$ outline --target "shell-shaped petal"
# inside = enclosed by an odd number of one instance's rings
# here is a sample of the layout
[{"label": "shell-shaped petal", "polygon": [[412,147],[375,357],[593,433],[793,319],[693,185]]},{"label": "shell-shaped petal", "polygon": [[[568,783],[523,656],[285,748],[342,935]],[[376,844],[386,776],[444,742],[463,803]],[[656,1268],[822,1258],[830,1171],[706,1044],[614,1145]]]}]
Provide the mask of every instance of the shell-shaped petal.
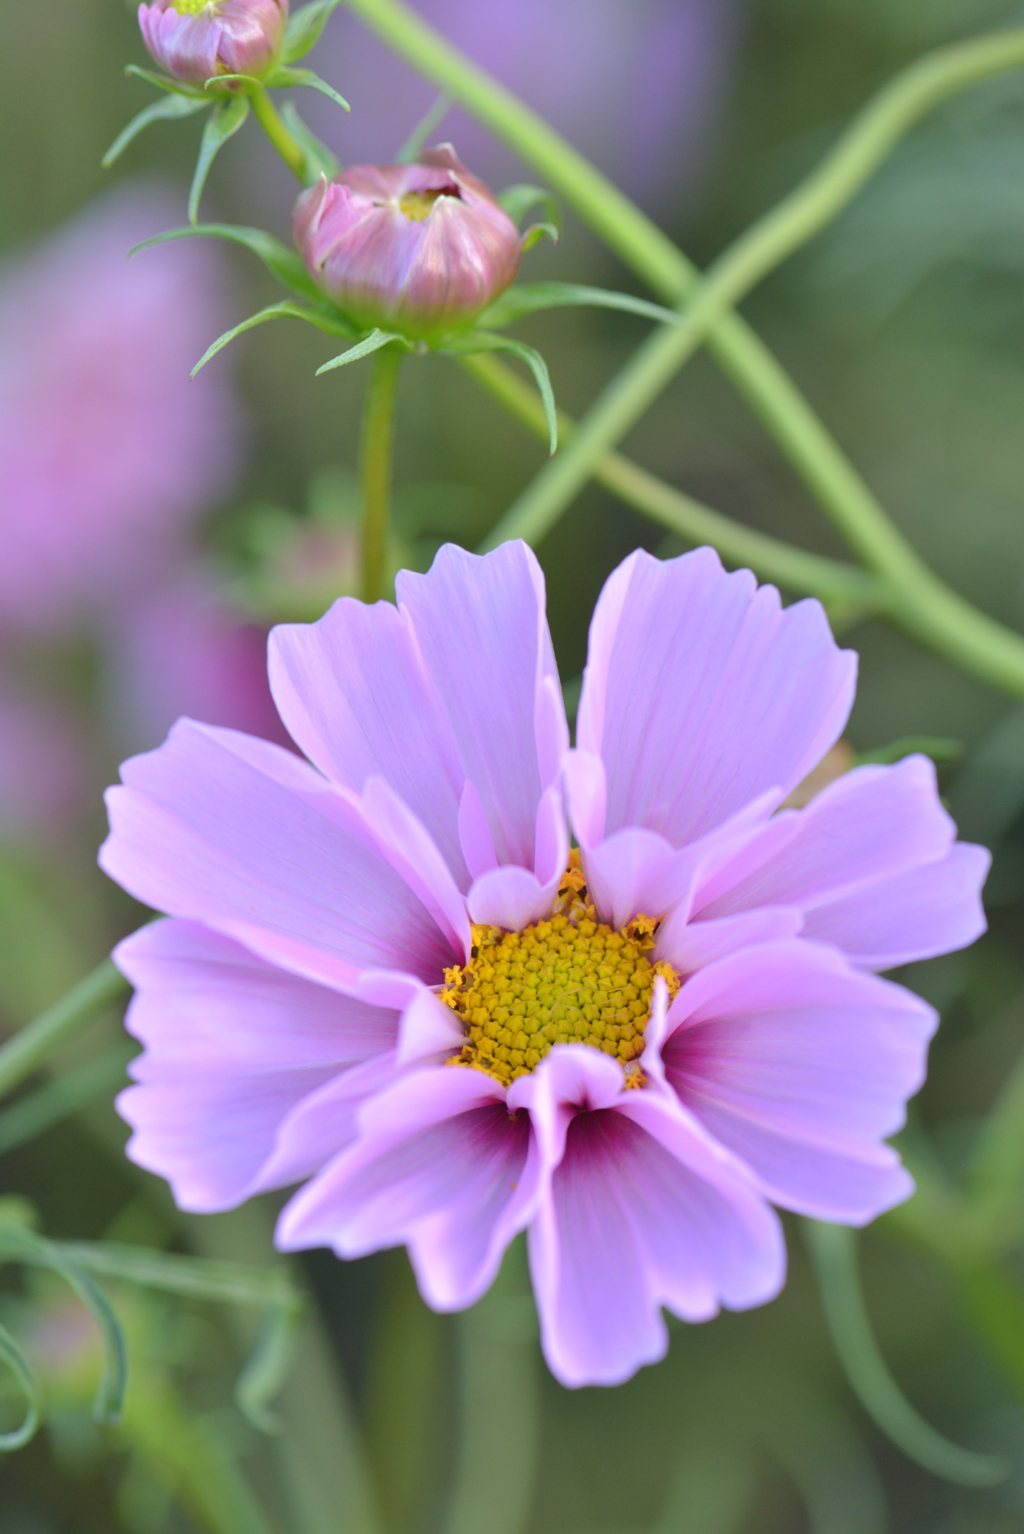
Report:
[{"label": "shell-shaped petal", "polygon": [[137,1163],[167,1178],[181,1207],[205,1211],[232,1207],[260,1188],[276,1184],[271,1169],[280,1128],[294,1108],[327,1082],[347,1075],[349,1067],[389,1054],[397,1038],[398,1016],[394,1011],[369,1006],[264,963],[234,941],[196,923],[171,920],[145,926],[115,949],[115,961],[136,988],[126,1019],[127,1030],[147,1046],[129,1069],[137,1084],[121,1094],[117,1106],[134,1130],[127,1152]]},{"label": "shell-shaped petal", "polygon": [[595,610],[577,726],[578,747],[602,758],[607,776],[607,835],[630,824],[655,831],[678,847],[709,831],[770,787],[779,787],[781,801],[839,736],[852,702],[857,657],[836,647],[820,604],[804,600],[783,611],[774,587],[758,587],[750,572],[725,573],[714,550],[705,548],[665,562],[638,551],[609,578]]},{"label": "shell-shaped petal", "polygon": [[436,1310],[458,1309],[474,1302],[492,1282],[507,1244],[529,1221],[535,1199],[537,1159],[527,1115],[510,1116],[500,1085],[480,1072],[464,1068],[444,1067],[412,1073],[364,1106],[358,1143],[330,1164],[285,1209],[278,1227],[277,1243],[286,1251],[325,1244],[350,1257],[407,1242],[423,1295]]},{"label": "shell-shaped petal", "polygon": [[198,86],[221,72],[261,76],[279,53],[288,11],[288,0],[213,0],[197,12],[177,12],[170,0],[154,0],[138,7],[138,20],[144,41],[153,58],[175,78]]},{"label": "shell-shaped petal", "polygon": [[[686,1108],[729,1150],[747,1163],[764,1193],[781,1206],[837,1223],[864,1223],[909,1195],[913,1183],[884,1139],[903,1125],[906,1101],[923,1082],[927,1047],[937,1021],[933,1010],[908,990],[854,970],[837,951],[801,940],[752,946],[706,967],[685,983],[670,1009],[660,1055],[666,1079]],[[642,1065],[657,1075],[659,1040],[651,1029]]]},{"label": "shell-shaped petal", "polygon": [[263,958],[322,983],[357,993],[367,971],[399,971],[433,984],[456,956],[426,908],[379,852],[355,804],[287,750],[234,732],[179,720],[163,748],[129,760],[122,768],[123,785],[107,793],[112,831],[101,852],[102,867],[140,900],[173,916],[199,920],[240,941]]},{"label": "shell-shaped petal", "polygon": [[531,1082],[530,1109],[547,1162],[545,1188],[530,1235],[530,1261],[546,1359],[555,1376],[566,1386],[621,1383],[641,1366],[663,1356],[669,1343],[661,1306],[691,1321],[707,1320],[723,1305],[739,1309],[768,1300],[782,1287],[786,1256],[776,1216],[721,1149],[681,1112],[649,1093],[624,1091],[622,1070],[605,1056],[584,1046],[559,1046],[545,1058]]}]

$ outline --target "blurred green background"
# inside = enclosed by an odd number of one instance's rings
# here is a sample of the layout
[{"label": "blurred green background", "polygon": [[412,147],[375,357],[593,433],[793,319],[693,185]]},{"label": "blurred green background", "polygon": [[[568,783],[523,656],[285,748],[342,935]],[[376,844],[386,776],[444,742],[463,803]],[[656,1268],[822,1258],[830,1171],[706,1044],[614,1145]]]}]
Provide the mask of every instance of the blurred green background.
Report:
[{"label": "blurred green background", "polygon": [[[494,1293],[469,1317],[433,1317],[418,1301],[403,1253],[345,1265],[320,1252],[302,1263],[321,1314],[279,1403],[284,1432],[263,1438],[231,1404],[254,1324],[247,1312],[112,1290],[131,1336],[135,1377],[123,1427],[99,1430],[89,1419],[94,1340],[65,1294],[5,1267],[0,1310],[49,1382],[48,1426],[27,1449],[0,1461],[2,1534],[369,1533],[365,1498],[377,1497],[387,1534],[882,1534],[1001,1534],[1024,1528],[1024,1402],[969,1325],[944,1274],[882,1223],[861,1244],[866,1297],[886,1360],[919,1412],[958,1443],[1003,1453],[1017,1469],[994,1490],[960,1489],[910,1463],[862,1413],[834,1356],[799,1229],[790,1229],[791,1280],[773,1306],[699,1327],[673,1326],[671,1356],[618,1390],[563,1391],[542,1369],[515,1253]],[[844,216],[744,306],[924,558],[972,601],[1017,629],[1024,619],[1024,75],[977,88],[916,130]],[[696,73],[707,87],[699,112],[634,156],[636,187],[608,137],[583,142],[702,264],[807,170],[869,93],[925,48],[1019,16],[990,0],[713,0]],[[928,1084],[915,1111],[953,1175],[1024,1047],[1024,709],[873,620],[841,634],[861,655],[861,684],[848,736],[859,752],[916,733],[949,737],[964,747],[941,781],[964,835],[994,848],[989,934],[972,950],[900,975],[943,1011]],[[36,803],[0,747],[0,1029],[13,1031],[59,995],[141,917],[94,867],[104,827],[99,794],[124,750],[155,746],[170,718],[117,710],[118,677],[130,670],[143,698],[166,682],[146,671],[149,639],[84,612],[40,633],[0,619],[0,691],[72,730],[32,749],[73,755],[75,781],[64,800]],[[214,503],[200,508],[174,577],[202,582],[223,633],[257,635],[277,616],[313,616],[325,597],[319,535],[327,539],[327,585],[341,589],[364,372],[357,367],[314,381],[328,344],[305,327],[268,326],[211,364],[242,401],[242,469]],[[199,136],[196,124],[155,126],[105,175],[99,157],[149,93],[122,65],[144,60],[133,15],[114,0],[0,1],[0,277],[114,183],[161,177],[182,206]],[[50,1237],[115,1239],[246,1261],[269,1261],[272,1201],[221,1218],[178,1215],[162,1185],[126,1163],[109,1081],[82,1108],[23,1144],[0,1113],[0,1192],[30,1198]],[[411,363],[402,374],[396,475],[402,558],[423,564],[445,536],[474,546],[543,462],[542,449],[446,358]],[[725,379],[701,356],[669,388],[625,446],[630,455],[711,505],[806,548],[842,556],[837,538]],[[590,609],[606,575],[632,547],[678,552],[659,530],[591,487],[540,548],[562,677],[580,674]],[[309,115],[342,158],[391,159],[432,97],[409,73],[383,77],[342,9],[314,63],[369,119],[359,131],[331,106]],[[643,334],[628,316],[574,311],[528,321],[521,334],[545,351],[560,404],[581,413]],[[253,127],[227,145],[210,178],[206,214],[287,234],[292,188]],[[632,278],[570,217],[561,244],[528,257],[528,275],[633,288]],[[271,299],[261,268],[234,250],[224,254],[226,325]],[[77,1068],[117,1044],[114,1016],[54,1063]],[[197,651],[167,695],[200,712],[205,658]],[[0,503],[0,561],[27,510],[13,488]],[[636,82],[603,81],[622,123],[641,108]],[[579,98],[579,56],[562,36],[559,68]],[[554,45],[539,7],[530,46],[547,60]],[[637,28],[648,25],[655,0],[623,0]],[[510,179],[533,179],[502,151],[490,162]],[[86,310],[93,296],[85,269],[69,296]],[[22,355],[0,331],[0,371]],[[439,134],[463,144],[457,113]]]}]

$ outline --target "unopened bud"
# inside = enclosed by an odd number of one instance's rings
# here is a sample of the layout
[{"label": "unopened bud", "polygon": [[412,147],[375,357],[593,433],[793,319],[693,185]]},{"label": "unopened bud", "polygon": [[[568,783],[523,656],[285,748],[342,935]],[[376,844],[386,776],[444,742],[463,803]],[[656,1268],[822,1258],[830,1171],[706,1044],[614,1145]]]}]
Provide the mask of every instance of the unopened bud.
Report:
[{"label": "unopened bud", "polygon": [[312,276],[342,312],[359,325],[393,330],[412,339],[432,341],[465,326],[515,280],[522,252],[519,233],[490,190],[463,167],[449,144],[423,152],[417,164],[351,167],[330,183],[323,179],[300,196],[292,222],[295,241]]},{"label": "unopened bud", "polygon": [[279,53],[288,16],[288,0],[172,0],[152,0],[139,6],[138,18],[145,44],[154,59],[176,79],[197,86],[219,74],[242,74],[260,77],[274,64]]}]

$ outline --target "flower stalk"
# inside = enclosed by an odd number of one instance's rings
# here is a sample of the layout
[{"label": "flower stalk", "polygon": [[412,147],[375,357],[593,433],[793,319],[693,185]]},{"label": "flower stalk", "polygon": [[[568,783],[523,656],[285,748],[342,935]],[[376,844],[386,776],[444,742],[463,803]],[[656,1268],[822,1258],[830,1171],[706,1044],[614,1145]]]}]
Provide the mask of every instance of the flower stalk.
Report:
[{"label": "flower stalk", "polygon": [[304,178],[306,159],[302,149],[288,129],[273,103],[267,89],[261,84],[254,82],[249,88],[250,100],[255,117],[272,145],[289,169],[301,182]]},{"label": "flower stalk", "polygon": [[364,408],[361,437],[359,474],[363,508],[361,551],[363,600],[371,604],[384,596],[388,570],[390,514],[395,405],[403,348],[393,344],[382,347],[376,354]]}]

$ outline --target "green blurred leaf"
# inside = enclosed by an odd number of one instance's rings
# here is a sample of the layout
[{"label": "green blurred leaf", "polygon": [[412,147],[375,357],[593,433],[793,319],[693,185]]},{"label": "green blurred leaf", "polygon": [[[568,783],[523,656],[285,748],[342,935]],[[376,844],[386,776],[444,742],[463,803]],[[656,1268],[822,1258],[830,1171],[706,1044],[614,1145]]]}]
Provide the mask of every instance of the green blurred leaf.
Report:
[{"label": "green blurred leaf", "polygon": [[961,759],[965,750],[964,743],[953,738],[924,736],[910,736],[898,739],[884,746],[858,754],[856,760],[857,766],[873,764],[885,765],[897,763],[912,754],[923,754],[938,764],[953,763]]},{"label": "green blurred leaf", "polygon": [[818,1278],[822,1304],[835,1348],[850,1384],[865,1411],[886,1436],[910,1458],[938,1477],[962,1486],[989,1487],[1003,1482],[1011,1470],[1001,1458],[972,1452],[948,1441],[917,1414],[892,1378],[874,1336],[861,1291],[856,1259],[856,1232],[846,1227],[805,1219],[803,1226]]},{"label": "green blurred leaf", "polygon": [[331,181],[340,173],[340,163],[333,153],[305,124],[293,102],[287,101],[282,104],[281,115],[289,131],[303,153],[305,164],[303,176],[304,184],[313,185],[322,175]]},{"label": "green blurred leaf", "polygon": [[395,157],[395,163],[404,164],[415,163],[429,138],[451,108],[453,102],[446,94],[440,94],[400,148]]},{"label": "green blurred leaf", "polygon": [[241,334],[273,319],[287,317],[302,320],[329,334],[347,338],[356,333],[352,328],[323,314],[294,303],[284,301],[266,308],[242,322],[220,336],[207,350],[192,370],[190,376],[194,378],[207,363],[234,339]]},{"label": "green blurred leaf", "polygon": [[552,242],[557,244],[560,238],[560,233],[557,227],[546,222],[531,225],[523,234],[521,242],[521,250],[523,254],[527,253],[546,235],[551,238]]},{"label": "green blurred leaf", "polygon": [[283,1265],[265,1266],[181,1255],[114,1242],[59,1243],[60,1251],[79,1267],[120,1281],[200,1300],[259,1307],[274,1306],[298,1311],[304,1305],[304,1298],[291,1281]]},{"label": "green blurred leaf", "polygon": [[71,1259],[60,1245],[35,1234],[21,1225],[0,1225],[0,1260],[12,1260],[51,1270],[62,1277],[92,1314],[99,1329],[103,1348],[104,1368],[94,1406],[94,1416],[98,1422],[110,1424],[119,1422],[127,1380],[127,1346],[123,1329],[107,1297],[98,1284]]},{"label": "green blurred leaf", "polygon": [[317,369],[316,376],[320,376],[326,372],[347,365],[375,352],[392,343],[398,343],[407,348],[409,344],[404,338],[396,334],[375,329],[359,343],[321,366]]},{"label": "green blurred leaf", "polygon": [[31,1366],[13,1336],[0,1324],[0,1358],[14,1377],[26,1399],[26,1414],[20,1426],[16,1429],[0,1435],[0,1453],[12,1452],[23,1447],[33,1438],[41,1421],[42,1401],[40,1389]]},{"label": "green blurred leaf", "polygon": [[560,229],[561,214],[558,202],[549,190],[529,184],[515,184],[498,193],[498,201],[513,222],[518,226],[525,214],[537,205],[544,209],[547,223],[553,227],[556,240]]},{"label": "green blurred leaf", "polygon": [[481,330],[472,330],[461,336],[448,338],[439,350],[450,355],[473,355],[485,352],[506,351],[518,357],[525,362],[533,374],[543,402],[549,433],[550,452],[554,455],[558,444],[558,428],[557,409],[546,363],[538,350],[520,341]]},{"label": "green blurred leaf", "polygon": [[347,112],[351,110],[349,103],[332,87],[314,72],[308,69],[279,66],[262,82],[268,87],[277,88],[303,87],[312,89],[329,98]]},{"label": "green blurred leaf", "polygon": [[479,316],[479,323],[488,328],[500,328],[532,313],[555,308],[577,306],[601,307],[636,314],[663,324],[679,325],[681,317],[677,312],[634,296],[601,288],[569,283],[552,281],[513,286]]},{"label": "green blurred leaf", "polygon": [[188,202],[188,218],[193,227],[197,225],[200,199],[211,167],[217,154],[227,140],[240,130],[249,115],[250,105],[248,97],[239,95],[217,104],[205,127]]},{"label": "green blurred leaf", "polygon": [[319,39],[330,16],[343,0],[316,0],[291,14],[286,27],[280,58],[284,64],[292,63],[310,51]]},{"label": "green blurred leaf", "polygon": [[256,255],[276,278],[299,295],[321,303],[322,295],[296,252],[265,231],[252,227],[223,224],[189,225],[165,232],[139,244],[129,254],[133,255],[151,247],[179,239],[202,236],[218,238],[241,245]]},{"label": "green blurred leaf", "polygon": [[125,1067],[137,1050],[137,1045],[123,1043],[87,1064],[63,1073],[47,1084],[0,1113],[0,1154],[24,1144],[102,1096],[125,1084]]},{"label": "green blurred leaf", "polygon": [[101,160],[101,166],[106,169],[112,166],[126,148],[147,126],[157,121],[183,119],[210,108],[211,103],[208,99],[181,94],[168,96],[151,104],[136,115],[121,132]]},{"label": "green blurred leaf", "polygon": [[299,1309],[278,1306],[270,1310],[264,1318],[255,1346],[235,1388],[235,1401],[241,1411],[258,1429],[269,1434],[278,1434],[282,1428],[280,1418],[270,1409],[270,1404],[284,1384],[293,1366],[299,1333],[305,1318]]}]

